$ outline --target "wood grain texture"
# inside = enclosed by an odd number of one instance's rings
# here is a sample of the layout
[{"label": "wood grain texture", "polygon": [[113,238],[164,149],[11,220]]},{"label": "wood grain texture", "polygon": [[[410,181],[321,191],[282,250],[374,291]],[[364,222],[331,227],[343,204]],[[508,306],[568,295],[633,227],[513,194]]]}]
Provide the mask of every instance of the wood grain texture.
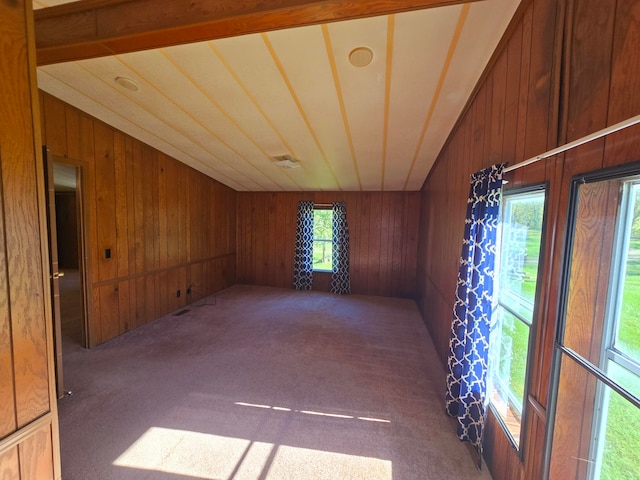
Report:
[{"label": "wood grain texture", "polygon": [[585,374],[586,371],[571,359],[564,357],[562,364],[562,372],[558,389],[558,403],[556,408],[553,444],[554,448],[550,468],[550,478],[560,478],[575,479],[586,478],[587,463],[589,456],[590,438],[592,430],[594,400],[596,391],[596,384],[595,377]]},{"label": "wood grain texture", "polygon": [[[550,131],[558,107],[554,102],[555,61],[555,36],[558,14],[555,1],[533,0],[523,6],[516,23],[509,28],[509,38],[502,42],[502,50],[494,54],[494,64],[484,76],[484,84],[477,86],[475,95],[441,152],[423,188],[420,243],[419,251],[424,252],[417,271],[425,278],[417,280],[423,290],[418,295],[418,302],[443,364],[446,364],[456,278],[462,241],[470,174],[497,162],[516,163],[537,150],[545,151],[550,138],[555,139],[555,133]],[[495,419],[490,414],[485,435],[485,457],[495,479],[513,479],[526,478],[528,465],[524,464]],[[544,162],[508,175],[510,189],[546,180],[546,166]],[[523,428],[522,436],[527,438],[525,445],[537,446],[536,455],[541,453],[539,446],[544,437],[544,429],[531,422]],[[524,452],[523,458],[532,465],[529,471],[539,471],[539,459]],[[537,437],[528,434],[534,424]]]},{"label": "wood grain texture", "polygon": [[[523,480],[525,473],[515,451],[506,436],[502,431],[502,427],[494,415],[493,410],[489,409],[485,424],[485,438],[484,442],[485,452],[485,459],[488,467],[494,478],[500,478],[512,480]],[[498,472],[497,476],[494,472]]]},{"label": "wood grain texture", "polygon": [[[0,440],[0,477],[20,480],[33,479],[51,480],[59,476],[58,439],[52,433],[52,427],[57,421],[53,373],[53,346],[50,325],[49,285],[45,283],[46,274],[45,193],[41,148],[42,133],[38,105],[38,93],[35,87],[35,51],[32,24],[31,2],[18,0],[10,2],[0,2],[0,30],[2,34],[0,61],[0,103],[4,112],[0,118],[0,280]],[[33,425],[45,425],[41,430]]]},{"label": "wood grain texture", "polygon": [[[609,280],[617,211],[619,202],[620,182],[615,180],[584,184],[580,186],[571,258],[570,280],[566,311],[565,344],[595,365],[599,365],[605,320],[605,309],[608,296]],[[560,378],[559,391],[565,392],[558,403],[556,415],[556,431],[554,435],[554,445],[567,445],[558,448],[567,449],[566,454],[558,450],[556,459],[562,459],[554,465],[554,471],[570,478],[586,478],[586,461],[565,462],[564,457],[588,458],[592,429],[592,418],[594,413],[595,381],[573,365],[573,361],[565,360],[562,367],[568,369]]]},{"label": "wood grain texture", "polygon": [[[95,263],[89,287],[91,347],[99,344],[205,296],[235,283],[235,230],[235,218],[236,192],[187,166],[80,112],[47,94],[41,94],[46,106],[44,123],[46,132],[55,138],[73,139],[73,150],[81,155],[89,187],[87,194],[89,236],[88,247],[90,259]],[[189,298],[185,292],[190,285],[194,287],[194,295]],[[106,248],[111,248],[111,259],[104,258]],[[68,128],[79,128],[80,132],[69,132]],[[65,129],[60,129],[58,122],[62,121]],[[63,122],[74,117],[79,121]],[[46,111],[55,112],[50,119]],[[52,154],[64,156],[62,150]]]},{"label": "wood grain texture", "polygon": [[[11,321],[9,299],[9,280],[6,274],[6,248],[4,240],[4,217],[0,222],[0,376],[3,380],[0,384],[0,438],[14,432],[16,428],[16,416],[15,393],[14,368],[12,354],[12,344]],[[3,202],[2,186],[0,181],[0,208]]]},{"label": "wood grain texture", "polygon": [[[317,203],[329,203],[344,200],[347,206],[347,217],[350,235],[351,293],[387,296],[413,297],[415,293],[419,200],[419,193],[387,192],[367,192],[263,193],[238,193],[238,274],[238,282],[286,288],[291,288],[293,280],[293,261],[298,201],[311,200]],[[320,284],[328,281],[320,276],[314,286],[319,288]]]},{"label": "wood grain texture", "polygon": [[619,186],[619,181],[606,181],[580,185],[576,220],[571,257],[570,281],[568,294],[565,333],[565,345],[596,365],[600,365],[600,347],[603,335],[605,306],[609,281],[609,271],[617,211]]},{"label": "wood grain texture", "polygon": [[[610,89],[607,121],[609,125],[619,122],[638,114],[640,110],[640,96],[638,92],[638,79],[640,75],[640,3],[636,0],[618,0],[615,19],[613,45]],[[608,166],[618,165],[640,159],[640,126],[636,125],[616,134],[609,136],[606,140],[606,148],[604,164]]]},{"label": "wood grain texture", "polygon": [[20,479],[20,470],[18,452],[18,446],[4,452],[0,454],[0,478],[5,479]]},{"label": "wood grain texture", "polygon": [[[572,92],[567,101],[567,120],[566,129],[567,141],[571,141],[598,130],[607,126],[607,114],[609,99],[609,87],[611,80],[610,70],[616,0],[607,0],[598,4],[594,13],[594,6],[590,2],[578,1],[573,3],[573,16],[572,29],[569,47],[569,62],[567,88]],[[565,160],[567,164],[577,163],[576,169],[584,168],[585,161],[590,164],[591,169],[602,167],[605,140],[601,139],[571,150],[566,153]]]},{"label": "wood grain texture", "polygon": [[20,478],[25,480],[30,479],[54,479],[54,470],[51,427],[47,425],[31,436],[18,446],[20,471]]},{"label": "wood grain texture", "polygon": [[306,25],[402,12],[470,2],[459,0],[380,0],[364,2],[355,2],[348,0],[273,0],[266,2],[255,0],[246,0],[230,2],[221,0],[139,0],[124,2],[99,0],[76,5],[64,5],[38,10],[35,15],[38,61],[40,65],[161,47]]},{"label": "wood grain texture", "polygon": [[[422,189],[418,265],[417,300],[442,361],[446,365],[451,315],[469,174],[479,167],[476,158],[484,156],[482,166],[501,161],[513,163],[564,143],[563,131],[568,141],[629,117],[640,111],[640,92],[637,88],[640,78],[640,3],[632,0],[612,0],[596,5],[587,0],[564,1],[532,0],[521,5],[521,14],[510,28],[495,59],[448,139]],[[540,282],[540,305],[536,321],[530,394],[545,410],[550,388],[551,361],[561,282],[570,182],[574,175],[609,165],[617,165],[640,160],[640,135],[635,127],[546,161],[509,173],[507,189],[543,182],[547,184],[548,205]],[[487,423],[485,453],[494,479],[539,478],[543,468],[542,461],[545,421],[532,413],[523,431],[525,444],[522,463],[494,418]],[[588,306],[576,301],[574,315],[581,311],[593,323],[603,307],[605,289],[591,277],[597,295]],[[590,355],[596,353],[599,337],[591,330],[600,328],[597,323],[582,330],[583,349]],[[595,255],[598,262],[588,261],[587,277],[595,271],[595,263],[606,273],[609,263]],[[592,238],[593,250],[598,252],[607,238]]]},{"label": "wood grain texture", "polygon": [[3,159],[0,168],[0,180],[2,184],[6,268],[12,338],[17,426],[22,427],[35,418],[49,410],[49,385],[44,301],[43,268],[37,183],[35,174],[39,155],[37,151],[31,100],[31,73],[28,56],[26,30],[26,8],[23,2],[3,2],[0,6],[0,29],[3,33],[0,73],[1,82],[0,99],[4,114],[0,117],[0,151]]}]

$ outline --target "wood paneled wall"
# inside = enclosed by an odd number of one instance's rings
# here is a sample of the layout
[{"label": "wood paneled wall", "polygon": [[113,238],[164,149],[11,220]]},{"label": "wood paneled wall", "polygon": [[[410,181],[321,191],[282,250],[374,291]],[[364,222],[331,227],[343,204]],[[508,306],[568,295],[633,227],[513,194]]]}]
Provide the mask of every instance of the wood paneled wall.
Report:
[{"label": "wood paneled wall", "polygon": [[[468,106],[448,140],[422,189],[420,232],[418,259],[418,302],[441,359],[445,365],[470,174],[492,164],[502,162],[516,163],[640,113],[640,0],[524,0]],[[640,160],[640,127],[636,126],[558,156],[507,174],[508,188],[545,183],[549,200],[543,249],[539,308],[534,329],[535,347],[528,402],[530,415],[523,434],[524,450],[521,455],[512,448],[493,415],[488,416],[485,447],[487,464],[496,480],[541,479],[547,402],[550,388],[550,370],[564,248],[571,176],[579,173]]]},{"label": "wood paneled wall", "polygon": [[[82,167],[89,235],[87,245],[91,268],[89,302],[91,306],[89,328],[91,346],[101,343],[235,283],[236,217],[236,195],[235,191],[47,94],[41,93],[43,117],[43,142],[54,156],[72,160]],[[105,253],[108,248],[111,254],[109,259]]]},{"label": "wood paneled wall", "polygon": [[[350,272],[352,293],[383,296],[413,297],[415,293],[416,263],[420,196],[418,192],[319,192],[315,193],[238,193],[238,282],[286,288],[291,288],[293,283],[293,263],[298,201],[307,200],[322,204],[345,201],[350,235]],[[314,273],[314,289],[329,290],[329,274]]]},{"label": "wood paneled wall", "polygon": [[35,52],[30,0],[0,1],[0,30],[2,34],[0,61],[0,191],[0,477],[14,479],[52,479],[60,477],[57,413],[53,376],[53,348],[50,312],[46,240],[42,235],[46,227],[44,203],[44,178],[40,147],[37,92],[35,81]]}]

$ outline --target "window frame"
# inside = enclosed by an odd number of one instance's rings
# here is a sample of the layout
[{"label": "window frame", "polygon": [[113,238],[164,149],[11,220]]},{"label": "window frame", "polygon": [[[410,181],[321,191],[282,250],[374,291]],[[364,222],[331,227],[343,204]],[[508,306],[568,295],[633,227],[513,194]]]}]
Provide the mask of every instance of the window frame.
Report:
[{"label": "window frame", "polygon": [[[621,367],[640,378],[640,357],[635,359],[628,353],[621,350],[616,344],[619,334],[622,307],[630,240],[635,200],[632,192],[633,188],[640,188],[640,172],[636,177],[625,180],[625,176],[620,177],[622,190],[620,205],[620,214],[616,221],[612,251],[612,266],[608,283],[608,292],[605,314],[605,325],[600,350],[600,361],[598,366],[608,378],[615,382],[610,372],[610,366],[616,366]],[[611,388],[604,383],[598,382],[596,397],[596,411],[592,422],[589,452],[589,458],[593,458],[594,462],[589,464],[587,479],[599,478],[601,473],[608,417]]]},{"label": "window frame", "polygon": [[[568,210],[566,225],[566,235],[564,241],[556,325],[550,372],[550,387],[548,395],[547,417],[542,464],[542,480],[550,480],[550,472],[552,464],[553,448],[561,371],[563,360],[573,361],[588,374],[640,410],[640,398],[629,392],[611,379],[600,366],[596,366],[566,345],[565,340],[565,328],[567,321],[567,314],[575,234],[579,201],[580,186],[584,184],[636,176],[640,179],[640,161],[627,164],[583,173],[572,176],[569,193]],[[610,275],[619,274],[618,266],[613,263]],[[608,325],[604,332],[604,336],[609,336]],[[609,314],[605,311],[605,322]],[[603,344],[610,339],[603,338]],[[597,443],[591,438],[591,444]],[[611,307],[607,305],[607,310]]]},{"label": "window frame", "polygon": [[[323,206],[314,205],[314,225],[313,246],[312,253],[314,250],[316,245],[316,241],[327,242],[330,244],[331,248],[333,248],[333,210],[332,206]],[[329,211],[331,214],[332,225],[331,238],[329,239],[316,239],[315,235],[316,215],[317,211]],[[314,267],[313,258],[313,252],[312,255],[312,271],[315,273],[332,273],[333,269],[333,256],[331,256],[331,268],[327,269],[322,269]]]},{"label": "window frame", "polygon": [[[530,390],[529,386],[534,367],[533,360],[538,330],[540,308],[541,282],[544,269],[544,259],[546,239],[547,221],[549,198],[549,186],[548,182],[502,190],[501,209],[504,203],[504,199],[513,196],[528,195],[540,192],[544,192],[544,200],[540,238],[540,248],[538,258],[538,265],[536,277],[536,286],[532,308],[531,323],[525,322],[515,310],[500,303],[499,293],[496,302],[496,312],[498,305],[529,328],[529,335],[527,349],[522,407],[520,414],[520,434],[517,442],[495,404],[489,397],[489,407],[512,447],[516,451],[521,462],[524,460],[526,437],[524,430],[527,424],[530,407],[528,399]],[[501,214],[500,228],[502,229],[503,222]],[[496,281],[499,281],[499,270],[496,276]],[[501,249],[497,256],[500,257]],[[499,262],[497,268],[501,268]]]}]

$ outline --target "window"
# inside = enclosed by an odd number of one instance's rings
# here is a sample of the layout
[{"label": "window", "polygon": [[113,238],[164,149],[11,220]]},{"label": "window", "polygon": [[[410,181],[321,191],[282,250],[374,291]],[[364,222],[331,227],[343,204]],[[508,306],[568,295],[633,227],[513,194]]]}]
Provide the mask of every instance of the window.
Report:
[{"label": "window", "polygon": [[520,435],[526,389],[529,351],[532,338],[531,330],[533,324],[545,200],[545,191],[538,189],[534,191],[515,193],[504,192],[502,203],[501,241],[497,263],[497,307],[493,314],[490,338],[488,393],[492,406],[515,445],[519,446]]},{"label": "window", "polygon": [[[640,313],[640,179],[622,182],[622,206],[616,230],[616,247],[613,253],[609,303],[606,315],[600,366],[610,379],[640,398],[640,335],[638,317]],[[591,456],[595,459],[590,478],[617,479],[637,478],[640,473],[640,456],[637,452],[640,445],[640,412],[619,395],[613,394],[612,390],[600,382],[596,397],[597,406],[593,426]],[[629,431],[629,427],[634,424],[636,428]],[[616,452],[628,452],[620,455]]]},{"label": "window", "polygon": [[314,211],[313,232],[314,230],[313,249],[313,271],[328,272],[332,272],[332,249],[333,237],[332,233],[333,213],[332,209],[324,209],[316,208]]},{"label": "window", "polygon": [[571,225],[569,233],[569,257],[563,279],[565,289],[561,324],[556,341],[554,356],[554,397],[547,434],[552,440],[546,456],[549,460],[547,478],[570,478],[578,480],[628,480],[640,478],[640,176],[605,171],[574,180],[572,194]]}]

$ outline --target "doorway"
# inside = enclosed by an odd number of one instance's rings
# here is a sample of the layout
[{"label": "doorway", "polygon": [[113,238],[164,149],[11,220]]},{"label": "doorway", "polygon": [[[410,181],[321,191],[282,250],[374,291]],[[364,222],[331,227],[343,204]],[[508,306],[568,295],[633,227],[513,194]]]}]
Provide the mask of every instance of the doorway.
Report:
[{"label": "doorway", "polygon": [[45,151],[46,176],[47,180],[48,228],[50,259],[50,272],[52,299],[52,311],[55,353],[56,384],[58,397],[62,397],[69,391],[63,376],[63,354],[89,347],[88,314],[86,289],[87,269],[85,239],[84,197],[82,185],[83,173],[83,164],[64,158],[55,157]]},{"label": "doorway", "polygon": [[80,270],[81,260],[79,241],[80,237],[79,226],[82,222],[79,215],[78,194],[78,185],[79,167],[54,162],[54,178],[56,230],[58,255],[59,286],[60,302],[60,324],[63,351],[73,348],[86,347],[84,307]]}]

